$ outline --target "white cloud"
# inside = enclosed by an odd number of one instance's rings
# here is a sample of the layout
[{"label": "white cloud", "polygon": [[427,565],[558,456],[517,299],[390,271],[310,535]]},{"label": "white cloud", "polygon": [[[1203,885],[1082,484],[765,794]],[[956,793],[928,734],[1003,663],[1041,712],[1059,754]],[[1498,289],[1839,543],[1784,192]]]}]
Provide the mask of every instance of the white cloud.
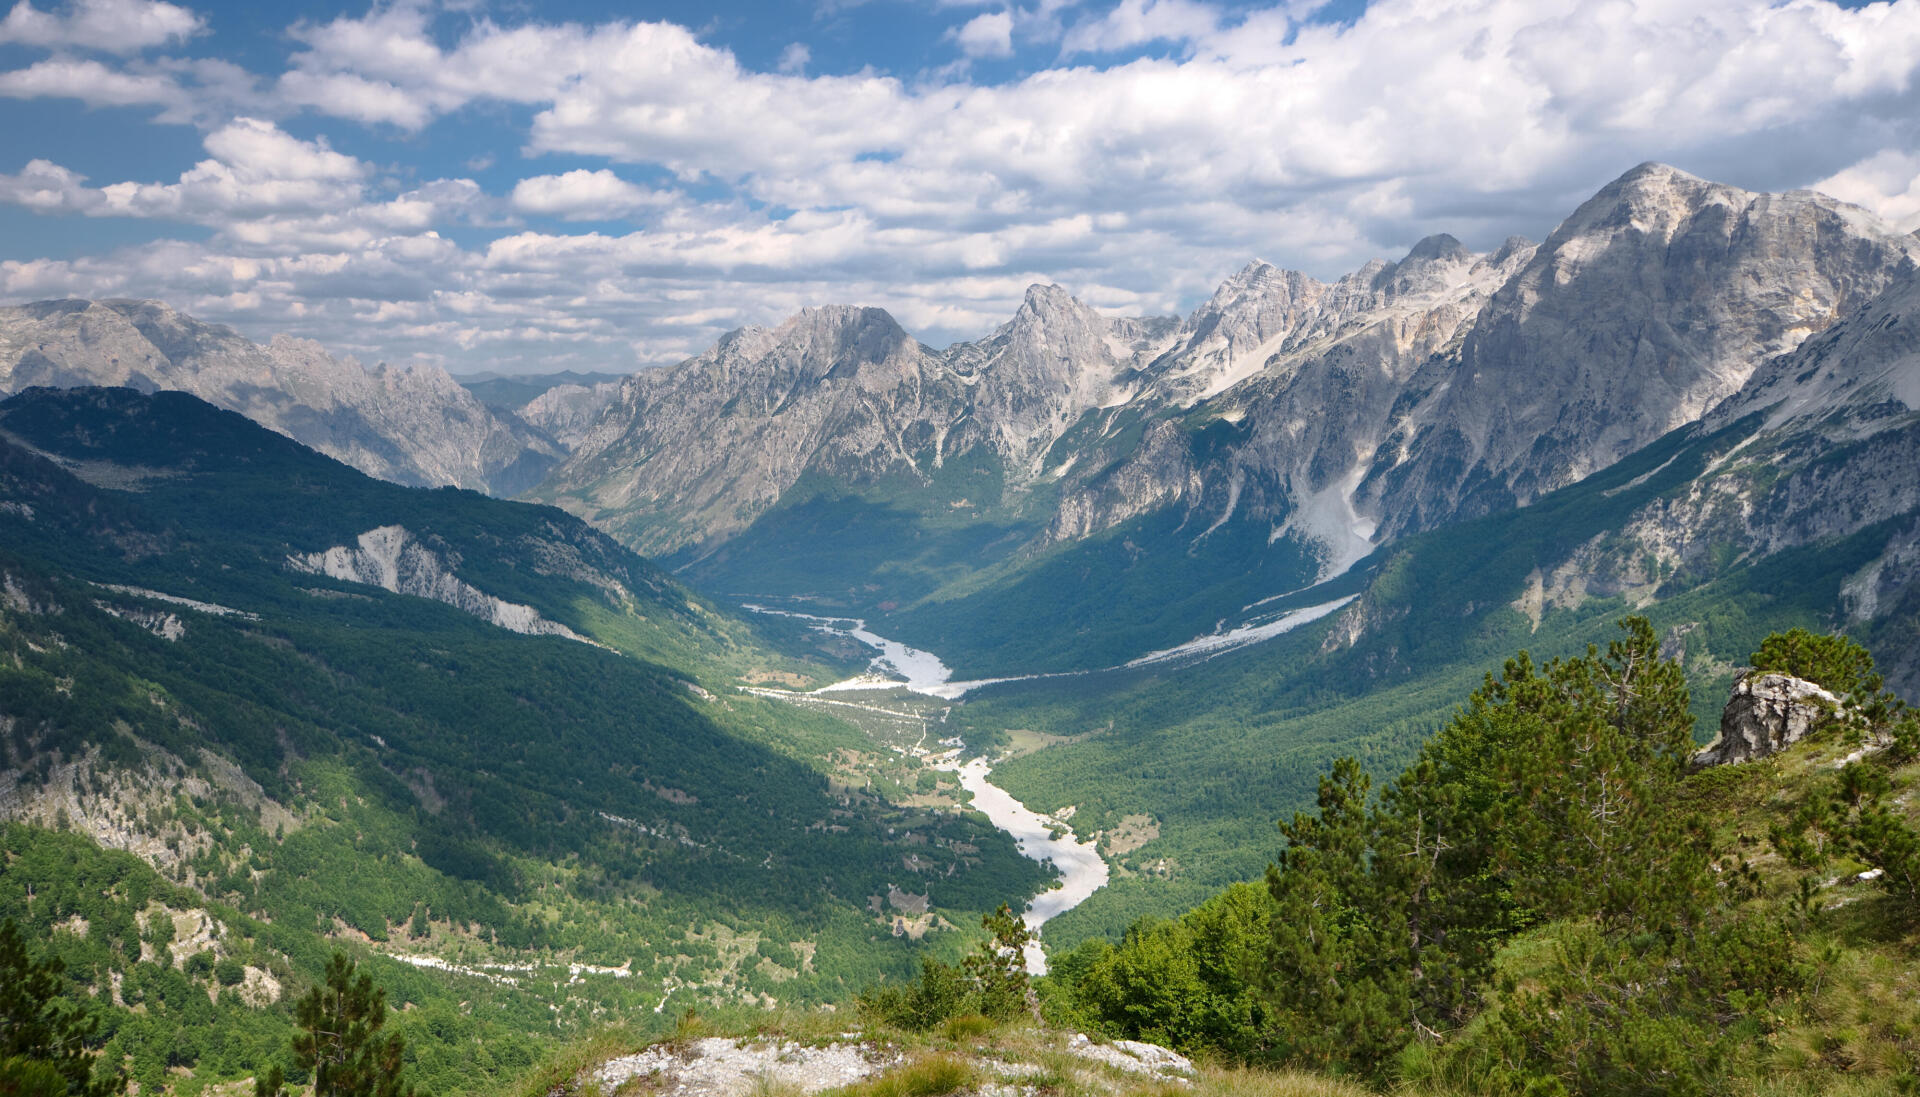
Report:
[{"label": "white cloud", "polygon": [[0,200],[19,205],[38,213],[60,213],[83,212],[92,200],[85,185],[85,177],[66,168],[43,159],[36,159],[29,162],[21,172],[15,175],[0,175]]},{"label": "white cloud", "polygon": [[[0,179],[0,199],[37,211],[165,217],[213,227],[212,238],[69,261],[0,264],[6,293],[150,293],[206,302],[211,316],[257,334],[283,327],[374,358],[448,354],[471,363],[627,364],[695,352],[727,326],[773,322],[800,305],[837,301],[883,305],[928,340],[976,336],[1011,313],[1028,281],[1057,281],[1113,310],[1160,311],[1195,299],[1255,255],[1331,277],[1442,229],[1485,246],[1516,230],[1538,235],[1606,180],[1650,157],[1749,187],[1819,184],[1894,217],[1920,216],[1920,2],[1844,9],[1822,0],[1380,0],[1341,25],[1302,24],[1316,0],[1227,15],[1198,0],[1122,0],[1063,30],[1061,4],[999,1],[956,14],[981,27],[976,52],[1054,40],[1080,61],[991,87],[952,75],[810,74],[795,50],[777,72],[757,72],[687,28],[661,23],[500,25],[481,16],[452,38],[434,36],[427,8],[403,3],[292,30],[300,50],[248,112],[265,117],[281,106],[412,132],[474,104],[513,102],[516,111],[474,111],[474,119],[532,118],[498,154],[605,158],[598,170],[538,168],[492,197],[467,180],[414,181],[415,164],[381,168],[265,123],[209,119],[205,159],[172,181],[95,185],[47,158]],[[218,86],[222,102],[246,102],[251,78],[137,61],[114,68],[59,57],[0,77],[0,95],[85,94],[181,111],[182,90]],[[601,222],[644,215],[643,230],[442,234],[450,223],[496,225],[516,214]],[[1113,63],[1103,52],[1172,41],[1179,55]],[[664,194],[631,182],[666,171],[686,185]]]},{"label": "white cloud", "polygon": [[1187,0],[1123,0],[1104,16],[1079,23],[1067,31],[1062,46],[1062,54],[1124,50],[1155,41],[1192,41],[1214,34],[1220,24],[1220,13],[1213,5]]},{"label": "white cloud", "polygon": [[160,58],[113,67],[96,60],[55,56],[16,70],[0,72],[0,97],[19,99],[74,98],[91,107],[157,107],[156,122],[217,125],[242,112],[267,106],[257,93],[257,79],[231,62],[208,58]]},{"label": "white cloud", "polygon": [[511,205],[520,212],[575,220],[616,218],[671,202],[671,196],[648,190],[622,179],[611,171],[578,169],[558,175],[544,175],[522,179],[515,185],[511,197]]},{"label": "white cloud", "polygon": [[803,43],[796,42],[788,45],[782,52],[777,67],[779,72],[787,74],[803,74],[811,60],[811,49]]},{"label": "white cloud", "polygon": [[204,29],[204,20],[192,10],[159,0],[71,0],[58,12],[42,12],[29,0],[19,0],[0,23],[0,42],[56,49],[76,48],[126,54],[183,41]]},{"label": "white cloud", "polygon": [[1008,57],[1012,52],[1011,38],[1013,19],[1008,11],[979,14],[956,30],[954,36],[961,49],[968,57],[981,58]]},{"label": "white cloud", "polygon": [[1905,231],[1920,231],[1920,153],[1889,149],[1880,152],[1814,184],[1812,188],[1872,210],[1885,220]]},{"label": "white cloud", "polygon": [[332,115],[370,124],[388,123],[407,130],[417,130],[430,121],[435,112],[433,106],[417,94],[385,81],[369,79],[349,73],[294,70],[282,75],[277,90],[282,100],[294,106],[308,106]]},{"label": "white cloud", "polygon": [[120,106],[153,105],[168,107],[181,106],[186,94],[170,77],[150,74],[134,74],[111,69],[97,61],[53,57],[21,69],[0,73],[0,96],[22,99],[43,98],[74,98],[93,106]]}]

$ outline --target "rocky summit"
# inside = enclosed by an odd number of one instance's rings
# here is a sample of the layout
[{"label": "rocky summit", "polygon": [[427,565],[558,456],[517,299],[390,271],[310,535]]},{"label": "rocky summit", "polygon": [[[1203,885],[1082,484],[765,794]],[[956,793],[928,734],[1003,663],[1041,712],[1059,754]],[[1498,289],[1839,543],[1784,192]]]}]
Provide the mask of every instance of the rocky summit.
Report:
[{"label": "rocky summit", "polygon": [[[1723,404],[1759,399],[1746,386],[1783,384],[1766,365],[1908,281],[1920,244],[1859,209],[1814,193],[1754,194],[1652,163],[1634,169],[1585,202],[1538,247],[1518,237],[1483,255],[1442,234],[1422,241],[1396,262],[1376,261],[1331,284],[1257,262],[1238,272],[1187,319],[1106,319],[1056,287],[1035,286],[1013,319],[986,339],[937,351],[916,342],[879,309],[809,309],[775,329],[743,329],[686,364],[629,378],[538,492],[651,552],[711,551],[775,508],[829,484],[858,492],[882,482],[934,484],[942,467],[969,459],[991,469],[964,503],[1030,519],[1029,547],[1086,539],[1156,512],[1175,513],[1188,541],[1239,521],[1312,547],[1328,574],[1405,533],[1519,505],[1604,468]],[[944,493],[928,508],[967,509]]]}]

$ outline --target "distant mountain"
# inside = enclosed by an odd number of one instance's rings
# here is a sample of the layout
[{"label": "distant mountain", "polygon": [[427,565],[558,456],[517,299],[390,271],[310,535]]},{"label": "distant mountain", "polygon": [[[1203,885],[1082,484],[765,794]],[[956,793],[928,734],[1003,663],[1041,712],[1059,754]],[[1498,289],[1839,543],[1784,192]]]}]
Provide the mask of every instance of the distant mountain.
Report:
[{"label": "distant mountain", "polygon": [[819,599],[848,611],[888,614],[899,631],[961,657],[1012,661],[1022,644],[1043,645],[1048,670],[1080,666],[1178,643],[1244,605],[1330,577],[1406,535],[1512,509],[1601,471],[1732,398],[1768,366],[1912,275],[1920,244],[1859,209],[1814,193],[1755,194],[1647,163],[1605,187],[1537,245],[1515,238],[1482,255],[1441,234],[1330,283],[1256,262],[1233,275],[1188,318],[1107,318],[1055,286],[1032,286],[1014,317],[983,340],[931,349],[878,308],[808,308],[775,328],[742,328],[685,363],[608,381],[572,374],[472,380],[494,410],[439,370],[365,370],[288,339],[263,347],[149,304],[50,302],[0,312],[0,384],[104,380],[191,390],[381,476],[407,483],[453,483],[555,503],[715,592]]},{"label": "distant mountain", "polygon": [[1920,244],[1861,210],[1811,192],[1757,195],[1648,163],[1608,185],[1537,246],[1517,238],[1479,255],[1444,234],[1421,241],[1396,263],[1377,261],[1332,284],[1256,262],[1235,275],[1186,320],[1105,318],[1055,287],[1033,287],[1014,319],[986,339],[935,351],[917,342],[880,309],[811,308],[776,329],[742,329],[689,363],[628,378],[590,426],[569,435],[575,451],[533,494],[566,507],[717,591],[817,597],[868,612],[893,612],[908,635],[985,654],[1045,626],[1077,637],[1052,646],[1053,669],[1175,642],[1242,604],[1332,575],[1400,536],[1520,505],[1610,466],[1739,392],[1764,364],[1853,313],[1913,270]]},{"label": "distant mountain", "polygon": [[455,376],[455,380],[487,406],[497,411],[517,412],[542,394],[559,387],[592,388],[597,385],[619,382],[625,374],[566,370],[547,374],[508,374],[488,373]]},{"label": "distant mountain", "polygon": [[515,418],[491,411],[443,370],[430,366],[364,368],[353,360],[335,358],[314,342],[279,336],[263,347],[227,327],[200,322],[157,302],[63,300],[0,308],[0,392],[16,392],[32,386],[122,385],[146,391],[179,389],[241,414],[374,476],[407,485],[468,487],[507,496],[534,485],[564,454],[558,444]]},{"label": "distant mountain", "polygon": [[1035,286],[1014,318],[986,340],[938,353],[914,340],[884,310],[838,306],[805,310],[776,329],[746,328],[731,334],[706,353],[678,366],[634,375],[578,441],[573,455],[535,495],[564,502],[642,550],[657,553],[717,545],[773,509],[806,474],[848,484],[875,484],[892,479],[928,487],[955,458],[979,458],[994,467],[992,484],[960,483],[942,496],[953,507],[1001,507],[1036,480],[1051,445],[1087,411],[1130,397],[1125,379],[1171,324],[1103,318],[1056,287]]}]

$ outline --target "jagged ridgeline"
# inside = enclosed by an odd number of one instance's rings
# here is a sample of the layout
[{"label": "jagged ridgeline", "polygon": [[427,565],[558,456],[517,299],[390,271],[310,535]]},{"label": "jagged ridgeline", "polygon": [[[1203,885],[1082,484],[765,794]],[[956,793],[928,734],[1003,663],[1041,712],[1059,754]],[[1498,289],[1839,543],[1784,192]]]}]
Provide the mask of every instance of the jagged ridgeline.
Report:
[{"label": "jagged ridgeline", "polygon": [[689,362],[628,378],[535,494],[580,514],[716,593],[804,596],[885,622],[890,635],[940,653],[965,678],[1106,666],[1186,640],[1255,601],[1327,578],[1397,538],[1525,505],[1604,470],[1743,393],[1765,364],[1911,281],[1918,241],[1859,209],[1814,193],[1754,194],[1651,163],[1630,171],[1580,206],[1539,245],[1515,238],[1483,254],[1442,235],[1330,283],[1254,262],[1186,319],[1105,317],[1056,287],[1034,286],[1013,318],[985,339],[938,350],[920,344],[877,308],[810,308],[776,328],[745,328]]},{"label": "jagged ridgeline", "polygon": [[617,543],[563,513],[453,489],[415,490],[373,480],[235,415],[180,393],[33,389],[0,404],[0,794],[8,818],[0,916],[18,917],[96,996],[111,1057],[153,1089],[177,1066],[204,1080],[248,1076],[285,1044],[287,999],[318,975],[333,941],[370,955],[434,1092],[478,1091],[532,1061],[545,1043],[608,1016],[671,1016],[689,1003],[834,1001],[933,948],[964,949],[963,934],[933,933],[1041,887],[1043,873],[982,821],[846,785],[841,765],[875,746],[847,725],[735,692],[740,677],[822,682],[834,669],[779,653],[765,635],[713,609]]}]

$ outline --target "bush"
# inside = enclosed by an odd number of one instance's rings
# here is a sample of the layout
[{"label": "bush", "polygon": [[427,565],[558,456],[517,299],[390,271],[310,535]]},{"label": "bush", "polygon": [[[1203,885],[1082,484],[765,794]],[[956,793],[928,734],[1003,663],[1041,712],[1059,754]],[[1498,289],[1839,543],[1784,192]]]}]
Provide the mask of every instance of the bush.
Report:
[{"label": "bush", "polygon": [[229,957],[219,961],[215,966],[214,973],[219,983],[223,986],[235,986],[243,982],[245,978],[245,965],[235,958]]},{"label": "bush", "polygon": [[958,967],[928,958],[922,960],[920,977],[904,986],[872,986],[860,994],[856,1004],[862,1016],[870,1021],[912,1031],[928,1031],[952,1019],[973,1013],[998,1021],[1010,1020],[1033,1008],[1024,952],[1032,937],[1023,920],[1004,903],[993,913],[983,916],[982,923],[992,934]]}]

